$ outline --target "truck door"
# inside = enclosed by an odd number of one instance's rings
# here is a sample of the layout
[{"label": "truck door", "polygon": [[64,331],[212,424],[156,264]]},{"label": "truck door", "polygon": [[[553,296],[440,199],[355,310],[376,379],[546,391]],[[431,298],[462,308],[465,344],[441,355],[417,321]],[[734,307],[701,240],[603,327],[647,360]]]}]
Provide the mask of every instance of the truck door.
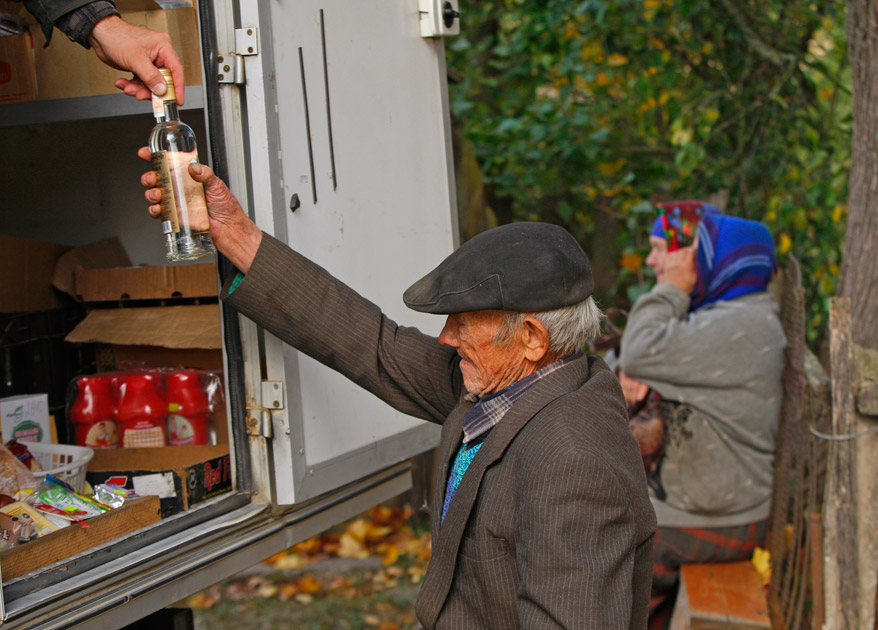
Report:
[{"label": "truck door", "polygon": [[[222,68],[243,67],[243,100],[245,107],[250,213],[261,228],[312,259],[379,306],[394,320],[438,335],[443,319],[408,311],[401,300],[404,289],[436,265],[455,247],[457,230],[445,64],[442,38],[421,37],[422,8],[416,0],[385,0],[379,3],[354,3],[343,0],[301,0],[294,2],[241,1],[233,57],[225,57]],[[263,430],[271,436],[274,500],[281,506],[301,502],[432,448],[438,441],[439,427],[401,415],[354,384],[265,332],[260,338],[263,359],[262,412],[270,417]]]}]

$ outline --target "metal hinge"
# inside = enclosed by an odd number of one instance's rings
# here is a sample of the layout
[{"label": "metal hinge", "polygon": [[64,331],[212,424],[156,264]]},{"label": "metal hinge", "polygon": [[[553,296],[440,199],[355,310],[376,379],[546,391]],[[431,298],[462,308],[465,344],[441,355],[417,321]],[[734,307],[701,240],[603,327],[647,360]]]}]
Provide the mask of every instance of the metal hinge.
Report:
[{"label": "metal hinge", "polygon": [[218,82],[222,84],[237,84],[241,85],[245,83],[244,56],[258,55],[258,27],[243,27],[235,30],[235,52],[223,54],[218,57]]},{"label": "metal hinge", "polygon": [[282,411],[285,407],[283,382],[277,381],[262,381],[262,407],[248,407],[246,420],[247,434],[253,436],[260,436],[266,438],[273,438],[273,432],[272,411]]}]

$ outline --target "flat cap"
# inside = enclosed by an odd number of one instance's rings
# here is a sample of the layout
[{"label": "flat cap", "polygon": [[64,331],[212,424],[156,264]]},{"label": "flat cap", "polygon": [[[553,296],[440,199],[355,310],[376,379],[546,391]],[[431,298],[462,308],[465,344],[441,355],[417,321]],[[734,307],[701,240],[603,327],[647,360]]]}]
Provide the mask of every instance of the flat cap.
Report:
[{"label": "flat cap", "polygon": [[570,233],[560,226],[536,222],[521,222],[506,225],[483,232],[465,243],[446,258],[433,270],[406,290],[403,299],[407,306],[416,311],[438,314],[448,314],[491,309],[531,312],[545,311],[581,302],[593,293],[594,283],[586,254]]}]

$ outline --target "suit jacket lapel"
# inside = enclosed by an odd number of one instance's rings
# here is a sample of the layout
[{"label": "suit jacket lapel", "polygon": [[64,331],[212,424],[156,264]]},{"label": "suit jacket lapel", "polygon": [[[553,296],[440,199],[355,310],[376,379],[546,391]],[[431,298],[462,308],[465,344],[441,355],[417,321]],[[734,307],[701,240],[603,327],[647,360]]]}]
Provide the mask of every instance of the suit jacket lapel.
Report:
[{"label": "suit jacket lapel", "polygon": [[419,598],[419,616],[427,629],[433,627],[449,592],[455,569],[458,552],[465,528],[473,509],[482,479],[487,468],[499,459],[520,430],[544,407],[564,394],[581,386],[589,376],[588,357],[582,357],[551,374],[535,384],[519,399],[490,433],[464,475],[448,510],[444,524],[440,525],[441,509],[449,467],[462,437],[462,418],[468,408],[458,415],[457,408],[448,419],[454,419],[453,431],[443,432],[442,445],[442,467],[434,491],[433,538],[433,555]]}]

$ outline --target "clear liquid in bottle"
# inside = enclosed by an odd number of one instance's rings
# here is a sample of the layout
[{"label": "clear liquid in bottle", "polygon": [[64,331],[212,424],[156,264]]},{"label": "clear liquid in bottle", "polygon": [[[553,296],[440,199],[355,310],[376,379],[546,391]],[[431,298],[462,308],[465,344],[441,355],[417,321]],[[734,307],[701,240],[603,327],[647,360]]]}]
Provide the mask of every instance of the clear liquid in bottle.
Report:
[{"label": "clear liquid in bottle", "polygon": [[174,84],[169,70],[161,69],[168,87],[166,94],[160,98],[153,94],[153,109],[157,123],[150,134],[149,143],[153,168],[159,174],[162,193],[162,204],[161,220],[167,260],[171,262],[190,260],[216,253],[210,236],[207,206],[202,184],[192,179],[188,170],[189,164],[199,162],[195,134],[189,126],[179,120]]}]

